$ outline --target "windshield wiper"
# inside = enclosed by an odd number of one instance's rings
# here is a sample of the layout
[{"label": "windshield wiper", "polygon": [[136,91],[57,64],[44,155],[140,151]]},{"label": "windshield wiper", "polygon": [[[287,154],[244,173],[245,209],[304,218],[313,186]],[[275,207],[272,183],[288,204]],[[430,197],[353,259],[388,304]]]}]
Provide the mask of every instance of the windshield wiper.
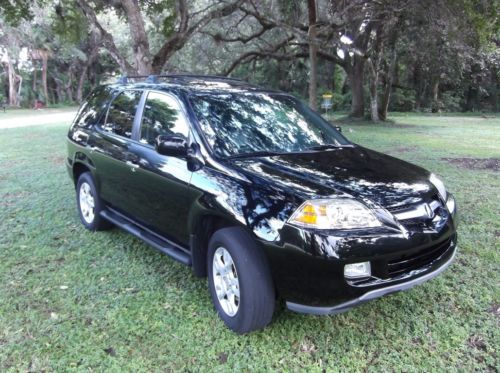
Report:
[{"label": "windshield wiper", "polygon": [[247,158],[256,157],[262,157],[269,156],[282,155],[283,153],[276,152],[272,151],[256,151],[254,152],[244,153],[232,155],[227,157],[227,159]]}]

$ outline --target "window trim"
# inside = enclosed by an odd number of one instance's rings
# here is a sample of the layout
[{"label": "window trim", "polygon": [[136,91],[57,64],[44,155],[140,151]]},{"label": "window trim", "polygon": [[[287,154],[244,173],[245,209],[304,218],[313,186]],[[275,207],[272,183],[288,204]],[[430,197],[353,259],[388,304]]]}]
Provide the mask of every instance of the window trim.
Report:
[{"label": "window trim", "polygon": [[[133,139],[136,143],[146,147],[154,149],[154,145],[148,143],[144,143],[140,141],[140,133],[146,100],[149,93],[156,93],[164,95],[169,97],[173,99],[179,106],[181,115],[183,116],[188,127],[188,143],[190,142],[189,139],[193,130],[193,126],[187,114],[186,108],[182,101],[177,96],[170,92],[165,91],[156,89],[143,89],[143,97],[141,97],[140,107],[135,114],[138,115],[137,126],[136,131],[133,130],[133,134],[137,135]],[[134,121],[134,126],[136,124]]]}]

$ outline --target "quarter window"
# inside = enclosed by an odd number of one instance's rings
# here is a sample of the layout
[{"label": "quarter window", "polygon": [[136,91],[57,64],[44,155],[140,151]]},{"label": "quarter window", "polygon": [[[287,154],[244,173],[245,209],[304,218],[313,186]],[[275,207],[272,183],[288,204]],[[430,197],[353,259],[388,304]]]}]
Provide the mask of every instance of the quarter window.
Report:
[{"label": "quarter window", "polygon": [[103,131],[111,132],[124,137],[131,138],[134,120],[137,107],[139,103],[142,91],[124,91],[117,96],[113,101],[109,109],[105,125],[103,127]]},{"label": "quarter window", "polygon": [[101,115],[107,106],[112,93],[110,89],[106,87],[100,87],[94,91],[89,96],[79,110],[74,125],[81,127],[87,127],[94,124],[97,124],[98,119],[100,119]]},{"label": "quarter window", "polygon": [[179,103],[172,97],[168,95],[156,92],[150,92],[147,97],[144,109],[140,133],[140,142],[147,144],[154,145],[157,136],[162,135],[179,135],[187,138],[189,130],[188,124],[181,110]]}]

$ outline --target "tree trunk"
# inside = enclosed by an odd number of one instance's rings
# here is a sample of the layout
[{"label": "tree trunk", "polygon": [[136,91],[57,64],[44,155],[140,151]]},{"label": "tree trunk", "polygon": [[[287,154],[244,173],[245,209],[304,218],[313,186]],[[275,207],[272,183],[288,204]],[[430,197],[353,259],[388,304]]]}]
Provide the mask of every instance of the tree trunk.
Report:
[{"label": "tree trunk", "polygon": [[308,0],[309,28],[309,61],[310,65],[309,84],[309,105],[313,110],[317,110],[317,58],[316,31],[316,0]]},{"label": "tree trunk", "polygon": [[44,97],[44,101],[45,105],[49,105],[50,101],[48,93],[47,79],[48,61],[48,54],[44,53],[42,53],[42,82]]},{"label": "tree trunk", "polygon": [[427,89],[427,82],[424,76],[421,66],[421,61],[416,60],[414,67],[413,74],[413,87],[415,91],[415,110],[420,111],[424,103],[425,105],[424,99],[425,93]]},{"label": "tree trunk", "polygon": [[435,78],[437,79],[433,82],[432,91],[432,112],[435,113],[439,112],[439,102],[438,98],[439,88],[439,78]]},{"label": "tree trunk", "polygon": [[20,81],[20,76],[16,73],[14,64],[11,60],[9,55],[7,53],[6,55],[7,73],[8,77],[9,89],[9,105],[12,106],[17,107],[20,105],[19,98],[18,89],[18,85]]},{"label": "tree trunk", "polygon": [[392,90],[392,86],[396,72],[397,60],[397,50],[393,47],[392,51],[391,60],[386,74],[386,78],[384,91],[380,107],[380,117],[382,120],[386,120],[388,115],[388,110],[390,101],[390,97]]},{"label": "tree trunk", "polygon": [[36,96],[37,84],[37,71],[36,60],[33,60],[33,69],[34,67],[33,74],[33,91],[35,94]]},{"label": "tree trunk", "polygon": [[122,0],[121,5],[124,9],[127,15],[127,19],[132,39],[132,47],[136,64],[136,70],[139,75],[148,75],[153,72],[152,59],[148,37],[145,29],[144,20],[137,0]]},{"label": "tree trunk", "polygon": [[368,68],[370,77],[369,87],[370,97],[370,117],[373,122],[379,122],[378,105],[378,94],[377,90],[378,84],[378,78],[379,74],[378,69],[378,64],[373,62],[371,58],[367,60],[368,64]]},{"label": "tree trunk", "polygon": [[71,66],[68,71],[68,80],[66,84],[64,86],[66,93],[67,100],[70,102],[74,102],[73,95],[72,87],[73,85],[73,75],[72,66]]},{"label": "tree trunk", "polygon": [[80,75],[77,88],[77,97],[76,95],[77,102],[81,103],[83,99],[83,90],[84,84],[87,78],[88,69],[93,63],[97,57],[98,56],[99,48],[98,46],[95,46],[91,51],[87,58],[87,60],[80,74]]},{"label": "tree trunk", "polygon": [[56,90],[55,88],[56,94],[56,100],[53,102],[58,102],[60,103],[65,101],[64,92],[62,81],[58,78],[55,78],[54,76],[54,81],[56,85]]},{"label": "tree trunk", "polygon": [[353,66],[349,69],[348,73],[350,86],[352,94],[351,108],[350,117],[358,118],[362,118],[364,115],[364,89],[363,85],[364,81],[363,77],[365,60],[360,56],[354,54],[353,59]]}]

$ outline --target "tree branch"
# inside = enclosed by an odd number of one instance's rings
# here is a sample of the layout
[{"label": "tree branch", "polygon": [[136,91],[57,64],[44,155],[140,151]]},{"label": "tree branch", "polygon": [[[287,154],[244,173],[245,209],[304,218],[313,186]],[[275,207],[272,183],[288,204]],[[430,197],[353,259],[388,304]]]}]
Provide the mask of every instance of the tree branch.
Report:
[{"label": "tree branch", "polygon": [[105,30],[99,22],[95,13],[91,6],[84,0],[76,0],[78,6],[82,11],[86,17],[94,27],[100,35],[103,44],[113,58],[117,62],[120,67],[121,71],[125,74],[133,72],[133,68],[119,51],[114,42],[112,35]]},{"label": "tree branch", "polygon": [[153,73],[159,73],[162,69],[168,59],[177,51],[182,48],[186,41],[196,32],[205,26],[213,20],[217,18],[221,18],[231,14],[238,9],[244,0],[237,0],[233,2],[227,3],[223,6],[212,10],[191,25],[189,27],[189,21],[190,17],[187,10],[185,0],[179,0],[180,19],[181,19],[179,31],[166,40],[163,45],[153,58]]}]

